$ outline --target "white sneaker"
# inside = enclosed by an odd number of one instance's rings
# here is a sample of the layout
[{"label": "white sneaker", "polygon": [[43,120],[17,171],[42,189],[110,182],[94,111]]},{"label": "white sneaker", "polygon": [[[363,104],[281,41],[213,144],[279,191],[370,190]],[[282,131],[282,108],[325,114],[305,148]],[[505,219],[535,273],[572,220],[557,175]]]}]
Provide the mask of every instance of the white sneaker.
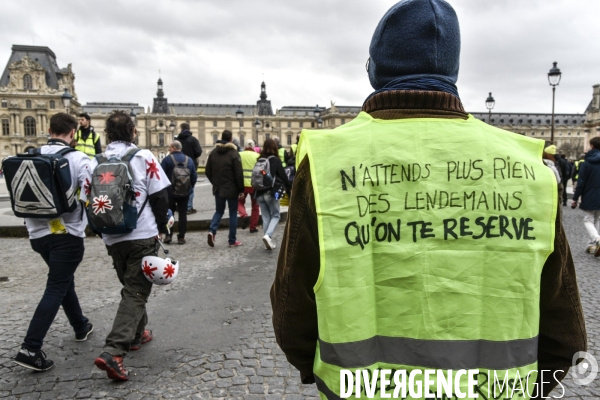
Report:
[{"label": "white sneaker", "polygon": [[264,235],[262,239],[266,249],[271,250],[275,249],[276,247],[276,246],[273,242],[270,236],[266,235]]}]

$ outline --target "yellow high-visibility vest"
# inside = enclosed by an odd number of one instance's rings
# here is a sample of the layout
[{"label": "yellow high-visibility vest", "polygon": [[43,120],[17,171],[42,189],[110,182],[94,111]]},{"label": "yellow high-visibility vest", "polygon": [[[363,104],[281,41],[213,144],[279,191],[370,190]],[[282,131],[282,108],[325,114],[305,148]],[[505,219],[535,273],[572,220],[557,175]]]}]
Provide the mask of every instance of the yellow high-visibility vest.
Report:
[{"label": "yellow high-visibility vest", "polygon": [[[320,255],[320,274],[314,289],[317,304],[319,337],[313,373],[322,399],[337,399],[340,395],[340,370],[367,369],[372,377],[376,370],[423,370],[416,379],[425,388],[424,372],[431,370],[479,370],[477,377],[480,393],[488,394],[487,380],[495,371],[500,380],[521,378],[524,387],[532,392],[536,379],[541,271],[553,249],[557,203],[555,176],[542,162],[544,142],[492,127],[470,116],[467,120],[426,118],[379,120],[362,111],[352,122],[332,130],[302,131],[298,161],[308,156],[317,212]],[[467,378],[460,380],[460,391],[467,393]],[[382,388],[378,388],[374,398],[380,399]],[[530,372],[529,388],[525,380]],[[393,393],[393,385],[384,389]]]}]

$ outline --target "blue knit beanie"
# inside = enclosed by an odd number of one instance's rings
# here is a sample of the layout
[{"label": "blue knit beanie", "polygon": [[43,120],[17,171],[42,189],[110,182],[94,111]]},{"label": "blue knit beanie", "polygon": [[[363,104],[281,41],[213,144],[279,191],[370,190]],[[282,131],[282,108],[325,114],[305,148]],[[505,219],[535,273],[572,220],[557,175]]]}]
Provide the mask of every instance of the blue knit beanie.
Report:
[{"label": "blue knit beanie", "polygon": [[460,45],[460,34],[458,21],[455,11],[445,0],[402,0],[393,6],[384,16],[379,23],[373,35],[369,50],[370,57],[368,72],[371,85],[376,90],[380,89],[393,80],[400,77],[419,76],[428,76],[437,77],[453,84],[457,81],[459,67]]}]

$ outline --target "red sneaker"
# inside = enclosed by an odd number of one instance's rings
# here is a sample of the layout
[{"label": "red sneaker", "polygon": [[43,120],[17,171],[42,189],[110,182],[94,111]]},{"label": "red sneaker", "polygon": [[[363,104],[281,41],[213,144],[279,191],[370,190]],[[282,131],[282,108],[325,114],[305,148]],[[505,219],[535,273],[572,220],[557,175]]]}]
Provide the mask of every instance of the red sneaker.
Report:
[{"label": "red sneaker", "polygon": [[231,244],[229,244],[229,247],[234,247],[241,246],[242,244],[242,242],[240,241],[236,241],[235,243]]},{"label": "red sneaker", "polygon": [[124,381],[128,380],[128,371],[124,369],[122,356],[113,356],[107,352],[103,352],[99,357],[95,359],[94,363],[98,368],[107,372],[108,378],[115,380],[120,380]]},{"label": "red sneaker", "polygon": [[152,331],[148,329],[145,329],[140,339],[131,343],[130,348],[131,351],[136,351],[140,349],[142,345],[147,343],[153,339]]}]

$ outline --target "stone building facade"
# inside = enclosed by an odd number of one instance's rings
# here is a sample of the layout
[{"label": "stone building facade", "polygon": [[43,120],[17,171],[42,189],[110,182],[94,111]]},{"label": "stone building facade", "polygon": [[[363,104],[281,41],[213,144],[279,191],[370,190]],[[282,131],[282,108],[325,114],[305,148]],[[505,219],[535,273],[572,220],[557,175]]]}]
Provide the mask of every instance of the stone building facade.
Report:
[{"label": "stone building facade", "polygon": [[69,112],[76,113],[80,105],[77,99],[74,83],[75,77],[70,63],[66,68],[59,68],[57,63],[55,54],[48,47],[34,46],[13,45],[10,58],[0,78],[0,121],[1,125],[0,142],[0,157],[26,151],[32,147],[37,147],[47,142],[49,118],[54,114],[65,110],[61,96],[66,88],[72,96]]},{"label": "stone building facade", "polygon": [[[89,102],[82,106],[78,101],[74,84],[75,77],[70,63],[66,68],[59,68],[54,53],[47,47],[13,45],[11,56],[0,78],[0,119],[2,130],[0,137],[0,158],[46,143],[49,117],[57,112],[65,111],[61,97],[66,88],[73,96],[69,111],[74,115],[85,111],[92,117],[92,124],[101,136],[102,146],[107,145],[104,130],[105,119],[110,112],[117,109],[135,114],[140,146],[152,150],[159,159],[167,154],[168,145],[179,132],[181,123],[190,123],[192,134],[198,138],[203,148],[200,165],[204,165],[207,157],[224,129],[229,129],[242,145],[251,137],[259,146],[268,138],[278,136],[284,148],[294,144],[303,129],[332,129],[352,120],[360,111],[360,106],[338,106],[332,102],[328,107],[316,106],[285,106],[274,111],[267,94],[266,84],[262,82],[257,102],[245,104],[221,104],[169,103],[161,79],[157,83],[157,92],[151,107],[145,108],[136,103],[121,103]],[[555,114],[555,143],[561,152],[572,158],[577,156],[588,147],[589,138],[600,134],[600,85],[595,85],[591,102],[584,114]],[[473,116],[492,125],[520,134],[550,141],[551,114],[501,113],[473,112]]]}]

